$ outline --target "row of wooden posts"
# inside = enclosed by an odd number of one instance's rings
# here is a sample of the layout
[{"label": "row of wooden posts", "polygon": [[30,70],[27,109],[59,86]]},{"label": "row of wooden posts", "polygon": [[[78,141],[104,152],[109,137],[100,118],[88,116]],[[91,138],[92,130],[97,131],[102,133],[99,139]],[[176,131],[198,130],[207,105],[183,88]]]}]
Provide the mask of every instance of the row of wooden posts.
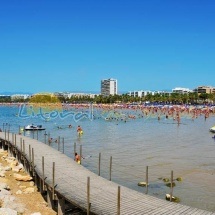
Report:
[{"label": "row of wooden posts", "polygon": [[[32,172],[35,182],[38,185],[36,182],[37,180],[36,176],[34,160],[34,148],[31,148],[31,145],[29,145],[29,151],[28,155],[29,157],[29,161],[27,159],[27,157],[25,145],[25,141],[21,138],[20,139],[20,152],[21,156],[19,156],[19,160],[20,162],[24,161],[24,166],[26,166],[26,160],[29,162],[29,173]],[[48,201],[50,207],[53,207],[53,200],[55,200],[55,162],[53,162],[52,169],[52,177],[51,194],[51,198],[49,194],[48,196],[47,194],[47,203]],[[42,185],[40,182],[40,190],[43,191],[45,190],[45,180],[46,180],[44,168],[45,160],[44,156],[42,156],[42,174],[41,179]],[[87,177],[87,215],[91,214],[90,213],[90,177]],[[117,215],[120,215],[120,186],[118,186],[117,197]],[[171,171],[170,192],[170,201],[172,201],[173,189],[173,171]],[[12,134],[12,141],[11,145],[14,146],[16,150],[18,150],[17,145],[16,134]],[[110,157],[109,174],[109,179],[111,182],[112,178],[112,156]],[[145,194],[148,194],[148,165],[146,168],[146,180],[145,184],[146,184]],[[98,170],[98,176],[100,176],[101,170],[101,153],[99,153]],[[62,201],[61,199],[61,204],[58,209],[58,214],[64,214],[64,208],[62,208]],[[9,136],[9,130],[8,133],[8,137],[5,129],[5,142],[6,144],[6,140],[10,145]],[[58,137],[58,152],[60,149],[60,137]],[[82,145],[80,145],[80,158],[82,158]],[[74,143],[74,155],[77,150],[76,147],[76,143]],[[63,140],[63,152],[64,154],[64,137]],[[46,139],[46,135],[45,134],[45,139]],[[9,151],[9,146],[8,149]]]}]

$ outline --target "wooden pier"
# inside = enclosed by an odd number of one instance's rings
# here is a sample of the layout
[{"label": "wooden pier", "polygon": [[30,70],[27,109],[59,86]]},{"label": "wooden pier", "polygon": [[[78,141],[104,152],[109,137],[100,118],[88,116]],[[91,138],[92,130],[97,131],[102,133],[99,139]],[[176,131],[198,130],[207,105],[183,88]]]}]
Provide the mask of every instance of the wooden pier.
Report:
[{"label": "wooden pier", "polygon": [[59,214],[66,214],[65,209],[65,202],[68,202],[76,206],[88,214],[109,215],[160,215],[175,215],[184,214],[189,215],[193,214],[198,215],[215,215],[215,213],[171,202],[138,192],[115,183],[99,176],[80,165],[70,158],[61,152],[37,140],[20,135],[4,132],[0,132],[0,142],[2,147],[8,149],[8,152],[24,164],[25,170],[31,174],[41,193],[46,192],[47,200],[49,206],[56,209]]}]

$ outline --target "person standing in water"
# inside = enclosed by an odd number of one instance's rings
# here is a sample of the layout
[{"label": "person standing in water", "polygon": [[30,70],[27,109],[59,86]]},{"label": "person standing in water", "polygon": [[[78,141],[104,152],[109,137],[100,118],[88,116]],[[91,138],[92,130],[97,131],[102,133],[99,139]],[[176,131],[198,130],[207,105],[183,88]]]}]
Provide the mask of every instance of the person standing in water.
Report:
[{"label": "person standing in water", "polygon": [[79,135],[83,134],[83,131],[80,125],[78,125],[77,130],[77,131]]},{"label": "person standing in water", "polygon": [[80,155],[77,154],[77,151],[75,154],[75,160],[79,165],[81,162]]}]

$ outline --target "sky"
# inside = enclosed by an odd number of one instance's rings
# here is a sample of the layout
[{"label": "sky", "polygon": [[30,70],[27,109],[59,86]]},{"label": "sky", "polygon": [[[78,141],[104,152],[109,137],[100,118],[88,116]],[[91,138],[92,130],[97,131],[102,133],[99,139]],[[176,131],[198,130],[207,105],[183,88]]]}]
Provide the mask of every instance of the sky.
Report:
[{"label": "sky", "polygon": [[28,92],[32,93],[43,92],[69,91],[84,92],[100,92],[101,80],[111,78],[117,79],[119,92],[124,92],[136,90],[171,90],[176,87],[183,87],[191,89],[204,85],[209,86],[215,86],[215,0],[209,0],[98,0],[8,0],[1,1],[0,8],[0,92]]}]

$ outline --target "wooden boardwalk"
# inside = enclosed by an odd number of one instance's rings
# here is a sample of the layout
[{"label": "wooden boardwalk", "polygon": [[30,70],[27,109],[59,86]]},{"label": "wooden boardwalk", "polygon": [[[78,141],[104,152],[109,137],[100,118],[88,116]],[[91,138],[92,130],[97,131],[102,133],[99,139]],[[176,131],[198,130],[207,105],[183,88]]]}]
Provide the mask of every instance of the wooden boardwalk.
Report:
[{"label": "wooden boardwalk", "polygon": [[[2,143],[5,142],[15,150],[21,151],[28,161],[33,161],[36,173],[42,180],[45,175],[45,182],[46,186],[51,187],[55,185],[54,194],[58,196],[59,205],[64,203],[60,200],[65,199],[85,211],[86,212],[90,201],[90,214],[106,215],[116,214],[129,215],[174,215],[184,214],[188,215],[190,214],[197,215],[215,215],[215,213],[170,202],[132,190],[123,186],[120,186],[120,203],[118,200],[118,193],[119,185],[101,177],[91,172],[62,153],[47,145],[34,139],[19,135],[14,136],[14,134],[2,132],[0,132],[0,139]],[[90,176],[90,195],[87,191],[89,187],[87,181]],[[58,214],[64,214],[64,210],[58,210]],[[55,170],[53,174],[53,165]]]}]

